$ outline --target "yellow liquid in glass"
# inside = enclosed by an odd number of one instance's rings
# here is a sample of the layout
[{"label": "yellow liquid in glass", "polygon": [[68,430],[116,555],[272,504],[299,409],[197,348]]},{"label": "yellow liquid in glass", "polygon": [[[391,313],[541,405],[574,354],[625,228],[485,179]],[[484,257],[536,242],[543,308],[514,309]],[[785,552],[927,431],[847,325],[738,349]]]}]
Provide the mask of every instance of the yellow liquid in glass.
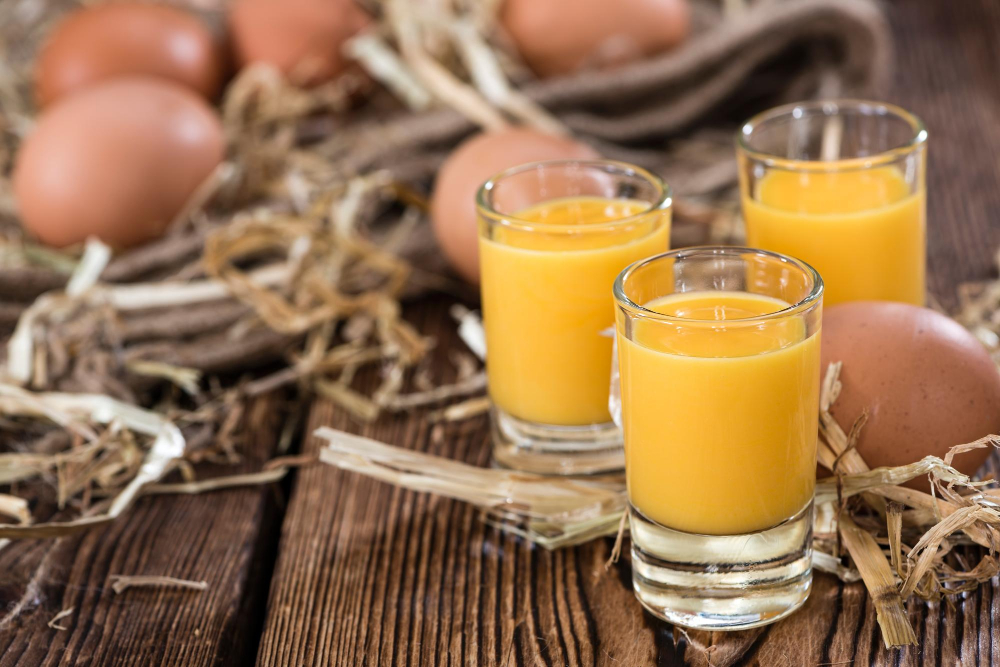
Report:
[{"label": "yellow liquid in glass", "polygon": [[764,321],[748,326],[725,321],[776,312],[789,306],[781,300],[740,292],[703,292],[678,293],[646,304],[646,308],[668,315],[717,322],[711,325],[673,325],[641,319],[633,322],[634,341],[618,335],[628,492],[631,503],[647,518],[673,529],[700,534],[733,535],[771,528],[804,509],[814,493],[820,374],[819,332],[805,338],[805,324],[799,316]]},{"label": "yellow liquid in glass", "polygon": [[759,182],[757,199],[743,195],[742,204],[746,225],[748,245],[787,254],[811,264],[821,275],[825,284],[825,301],[827,305],[856,300],[890,300],[921,305],[925,304],[926,204],[923,183],[914,194],[895,166],[839,172],[813,172],[771,171]]},{"label": "yellow liquid in glass", "polygon": [[[613,281],[624,268],[635,261],[669,249],[670,212],[657,211],[646,214],[648,203],[631,200],[582,197],[553,200],[516,213],[517,220],[541,223],[531,231],[513,228],[497,228],[491,238],[480,237],[480,263],[483,312],[487,341],[489,391],[495,405],[517,418],[543,424],[574,426],[610,422],[608,408],[612,339],[602,333],[614,323]],[[587,230],[587,226],[619,220],[636,215],[623,226]],[[545,232],[545,225],[579,226],[580,234],[569,234],[564,230]]]}]

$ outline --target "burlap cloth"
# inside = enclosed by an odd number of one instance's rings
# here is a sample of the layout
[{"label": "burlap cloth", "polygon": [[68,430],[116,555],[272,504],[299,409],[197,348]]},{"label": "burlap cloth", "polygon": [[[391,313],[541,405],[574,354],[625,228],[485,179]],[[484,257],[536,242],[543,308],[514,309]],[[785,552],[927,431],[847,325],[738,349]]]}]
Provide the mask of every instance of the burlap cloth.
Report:
[{"label": "burlap cloth", "polygon": [[[879,96],[889,77],[892,49],[887,24],[877,4],[868,0],[759,0],[738,15],[723,19],[716,5],[696,1],[694,34],[683,46],[662,56],[609,71],[587,72],[560,78],[519,82],[522,90],[608,157],[634,162],[659,172],[682,197],[717,197],[735,182],[733,132],[741,120],[774,104],[822,96]],[[439,164],[460,140],[476,129],[465,117],[447,108],[414,115],[396,103],[359,109],[350,121],[325,118],[318,127],[347,136],[339,149],[338,166],[349,174],[383,169],[427,192]],[[125,323],[124,348],[114,354],[198,368],[210,373],[247,369],[247,358],[259,363],[278,357],[288,339],[272,332],[252,341],[250,353],[224,339],[226,329],[247,312],[235,302],[230,306],[157,314]],[[106,282],[128,283],[196,275],[178,267],[197,267],[205,233],[195,230],[117,256],[102,276]],[[22,312],[36,296],[65,284],[66,275],[41,266],[0,266],[0,329],[9,333]],[[431,271],[445,268],[426,223],[412,230],[401,252],[415,265]],[[204,345],[192,339],[187,347],[199,354],[187,357],[174,341],[189,319]],[[384,212],[370,228],[375,239],[392,232],[400,218]],[[210,215],[217,226],[237,213],[215,206]],[[80,390],[70,383],[59,388]]]},{"label": "burlap cloth", "polygon": [[[782,103],[819,97],[878,96],[888,83],[893,58],[890,30],[877,4],[868,0],[764,0],[750,4],[742,14],[723,20],[715,3],[695,2],[694,34],[682,47],[661,56],[616,69],[521,83],[522,91],[556,115],[569,128],[608,157],[626,160],[660,172],[681,195],[696,194],[728,184],[735,178],[735,168],[718,167],[715,178],[704,179],[703,169],[717,164],[732,165],[732,130],[753,113]],[[426,113],[403,115],[386,121],[362,122],[351,130],[358,136],[344,163],[354,169],[387,168],[405,180],[428,181],[454,144],[476,129],[470,121],[449,108]],[[709,154],[687,150],[683,137],[696,137],[709,147]]]}]

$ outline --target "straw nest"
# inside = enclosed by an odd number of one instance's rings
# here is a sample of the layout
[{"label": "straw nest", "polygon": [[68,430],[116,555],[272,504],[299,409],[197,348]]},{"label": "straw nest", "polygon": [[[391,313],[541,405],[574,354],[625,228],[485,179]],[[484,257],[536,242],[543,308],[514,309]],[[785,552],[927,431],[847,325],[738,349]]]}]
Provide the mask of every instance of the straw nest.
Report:
[{"label": "straw nest", "polygon": [[[117,255],[98,242],[60,251],[40,246],[21,233],[9,178],[17,148],[36,120],[30,88],[34,55],[51,24],[79,4],[62,0],[11,0],[0,10],[0,187],[0,329],[6,333],[0,386],[10,409],[2,426],[7,459],[0,459],[0,478],[22,497],[55,496],[55,503],[39,502],[29,517],[26,502],[6,501],[19,520],[53,536],[122,512],[138,490],[176,470],[192,483],[199,461],[238,461],[242,412],[249,398],[283,388],[332,400],[362,422],[388,412],[435,406],[471,396],[473,400],[442,408],[441,419],[456,419],[484,412],[485,374],[470,353],[454,353],[458,382],[442,386],[430,373],[426,355],[434,344],[400,316],[403,301],[433,289],[468,297],[471,291],[448,276],[426,228],[426,200],[412,184],[413,165],[396,168],[398,126],[367,123],[368,132],[344,132],[355,123],[357,97],[366,96],[366,115],[446,104],[484,128],[523,122],[557,134],[569,130],[510,83],[527,75],[512,52],[492,40],[497,3],[455,2],[437,14],[414,14],[409,3],[389,0],[369,7],[380,20],[348,48],[392,92],[371,92],[368,81],[352,75],[313,89],[299,89],[266,65],[246,68],[229,85],[219,107],[228,143],[226,159],[189,200],[160,241]],[[136,431],[122,414],[141,405],[174,430],[180,444],[168,461],[155,451],[155,433]],[[383,382],[375,392],[363,395],[353,387],[358,369],[377,365]],[[66,396],[86,397],[103,411],[99,420],[79,405],[65,413]],[[189,3],[211,23],[220,23],[220,3]],[[732,216],[694,207],[699,224]],[[249,482],[274,480],[285,467],[280,464]],[[113,515],[106,515],[103,499],[117,499]],[[281,442],[290,443],[296,422],[293,418]]]}]

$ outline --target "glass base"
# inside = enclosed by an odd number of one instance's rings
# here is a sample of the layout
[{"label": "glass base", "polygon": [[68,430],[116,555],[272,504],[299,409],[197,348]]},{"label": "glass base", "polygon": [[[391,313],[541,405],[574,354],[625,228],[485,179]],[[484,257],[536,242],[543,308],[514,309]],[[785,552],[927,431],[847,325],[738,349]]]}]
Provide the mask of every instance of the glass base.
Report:
[{"label": "glass base", "polygon": [[612,422],[583,426],[560,426],[539,424],[519,419],[494,406],[491,415],[491,425],[494,460],[503,467],[542,474],[561,475],[586,475],[624,470],[624,452],[621,430]]},{"label": "glass base", "polygon": [[633,584],[635,594],[643,606],[658,618],[689,628],[712,630],[742,630],[774,622],[792,613],[806,601],[811,590],[812,576],[811,538],[813,507],[811,503],[793,517],[773,528],[753,533],[729,536],[700,535],[677,531],[655,523],[630,506]]}]

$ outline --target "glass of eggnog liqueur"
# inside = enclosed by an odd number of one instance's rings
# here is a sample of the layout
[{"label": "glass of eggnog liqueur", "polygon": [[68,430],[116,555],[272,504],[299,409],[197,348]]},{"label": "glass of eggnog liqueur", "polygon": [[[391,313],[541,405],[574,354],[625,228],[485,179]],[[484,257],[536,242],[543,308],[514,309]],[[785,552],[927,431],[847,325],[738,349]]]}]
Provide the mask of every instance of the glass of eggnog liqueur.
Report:
[{"label": "glass of eggnog liqueur", "polygon": [[688,627],[708,629],[744,629],[781,619],[804,603],[812,586],[811,537],[820,386],[820,335],[823,282],[815,270],[804,262],[769,251],[730,247],[703,247],[673,251],[637,262],[621,273],[614,284],[622,425],[624,433],[634,589],[639,601],[657,617]]},{"label": "glass of eggnog liqueur", "polygon": [[482,305],[487,347],[487,371],[492,410],[493,451],[496,462],[506,467],[547,474],[588,474],[619,470],[624,466],[621,432],[610,419],[608,403],[612,360],[614,302],[609,288],[620,271],[633,262],[668,249],[671,218],[671,193],[661,179],[639,167],[611,161],[555,161],[521,165],[490,179],[477,194]]},{"label": "glass of eggnog liqueur", "polygon": [[748,245],[799,257],[817,269],[825,281],[827,305],[856,300],[886,300],[925,305],[926,205],[926,131],[921,120],[899,107],[875,102],[845,100],[801,103],[771,109],[747,121],[736,137],[742,204]]}]

